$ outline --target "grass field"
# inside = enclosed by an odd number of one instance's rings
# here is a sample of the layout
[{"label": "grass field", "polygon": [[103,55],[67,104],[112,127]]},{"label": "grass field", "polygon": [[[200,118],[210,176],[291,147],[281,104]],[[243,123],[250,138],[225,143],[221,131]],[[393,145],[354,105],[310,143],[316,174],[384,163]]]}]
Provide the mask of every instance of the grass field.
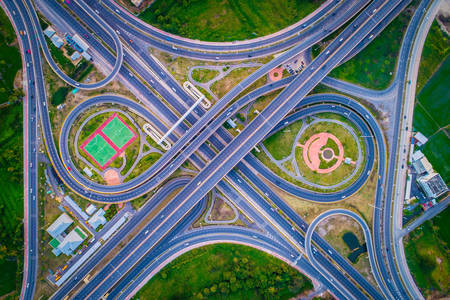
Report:
[{"label": "grass field", "polygon": [[23,180],[22,121],[22,105],[16,104],[0,110],[0,199],[0,257],[11,257],[12,262],[5,262],[4,259],[0,259],[0,264],[4,266],[8,266],[8,274],[3,273],[0,279],[1,285],[0,292],[0,296],[15,289],[20,288],[19,281],[17,266],[21,267],[22,261],[23,233],[22,223],[23,213]]},{"label": "grass field", "polygon": [[[0,297],[5,294],[20,289],[20,270],[22,266],[23,231],[22,225],[23,211],[23,162],[22,105],[14,104],[5,108],[0,109],[0,212],[0,270],[7,270],[0,275]],[[0,103],[15,100],[14,80],[17,73],[22,67],[21,58],[18,47],[15,33],[4,11],[0,9]]]},{"label": "grass field", "polygon": [[417,91],[421,90],[442,62],[447,57],[450,52],[450,40],[446,33],[441,30],[436,20],[435,20],[429,30],[424,46],[422,53],[419,69],[417,81]]},{"label": "grass field", "polygon": [[215,94],[219,98],[221,98],[229,91],[241,81],[247,77],[252,73],[258,69],[257,67],[252,67],[250,68],[237,68],[232,71],[226,76],[220,80],[213,83],[210,87],[211,92]]},{"label": "grass field", "polygon": [[217,70],[201,69],[194,69],[192,72],[192,77],[195,81],[203,83],[205,83],[211,80],[216,77],[219,73]]},{"label": "grass field", "polygon": [[0,9],[0,104],[15,99],[11,98],[14,90],[14,79],[17,73],[21,68],[21,57],[18,49],[16,36],[13,28],[10,23],[8,18],[4,12]]},{"label": "grass field", "polygon": [[447,56],[445,60],[420,92],[417,98],[414,114],[414,130],[418,130],[428,137],[429,141],[424,146],[423,151],[436,171],[440,173],[446,183],[450,183],[450,168],[448,164],[450,157],[450,146],[449,131],[450,117],[448,113],[442,113],[447,110],[448,102],[450,98],[447,82],[450,75],[450,57]]},{"label": "grass field", "polygon": [[157,0],[146,10],[139,17],[145,21],[155,26],[171,33],[194,39],[198,39],[206,41],[229,41],[249,39],[270,34],[286,27],[298,21],[312,12],[324,2],[319,0],[268,0],[264,1],[252,0],[186,0],[182,1],[174,0]]},{"label": "grass field", "polygon": [[280,160],[287,156],[291,153],[294,140],[301,127],[303,122],[299,120],[287,126],[283,129],[277,132],[264,140],[263,144],[271,154],[276,160]]},{"label": "grass field", "polygon": [[310,280],[287,264],[267,254],[246,246],[227,244],[217,244],[192,250],[173,261],[152,278],[137,294],[133,299],[253,299],[288,299],[312,288],[312,284]]},{"label": "grass field", "polygon": [[381,89],[387,88],[394,75],[397,58],[400,48],[403,35],[406,30],[410,18],[413,14],[411,8],[417,5],[418,1],[413,1],[413,3],[396,18],[363,50],[351,59],[335,69],[330,74],[330,76],[359,84],[368,88]]},{"label": "grass field", "polygon": [[431,220],[426,222],[420,227],[411,232],[405,242],[405,253],[409,268],[418,286],[425,297],[431,296],[436,299],[447,296],[450,291],[450,277],[449,248],[450,238],[448,229],[450,226],[450,209],[447,209]]}]

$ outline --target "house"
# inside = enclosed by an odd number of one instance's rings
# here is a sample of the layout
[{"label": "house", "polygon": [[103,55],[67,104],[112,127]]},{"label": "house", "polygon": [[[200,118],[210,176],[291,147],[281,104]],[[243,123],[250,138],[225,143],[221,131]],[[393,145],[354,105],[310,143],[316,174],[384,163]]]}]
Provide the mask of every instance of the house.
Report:
[{"label": "house", "polygon": [[416,180],[425,193],[427,197],[432,198],[437,198],[448,190],[446,185],[441,176],[437,173],[432,172],[428,174],[423,176]]},{"label": "house", "polygon": [[428,140],[421,132],[416,132],[416,134],[414,136],[417,141],[418,142],[416,142],[419,147],[425,144]]},{"label": "house", "polygon": [[[87,235],[77,226],[68,234],[61,240],[60,239],[59,243],[56,248],[54,248],[53,252],[56,255],[60,255],[55,253],[58,253],[63,253],[68,256],[72,254],[87,237]],[[51,243],[52,247],[54,246]]]},{"label": "house", "polygon": [[95,211],[96,210],[96,206],[94,204],[90,204],[86,209],[87,210],[85,210],[88,215],[92,215]]},{"label": "house", "polygon": [[228,125],[232,128],[235,128],[237,126],[235,122],[231,119],[228,119],[227,121]]},{"label": "house", "polygon": [[93,175],[92,170],[88,167],[86,167],[82,170],[90,177],[94,176]]},{"label": "house", "polygon": [[84,212],[83,211],[79,205],[74,201],[72,199],[70,196],[66,195],[64,198],[65,201],[73,211],[77,213],[83,220],[87,220],[89,216]]},{"label": "house", "polygon": [[49,38],[50,38],[57,32],[50,26],[49,26],[44,30],[44,34]]},{"label": "house", "polygon": [[417,173],[418,174],[429,173],[433,171],[433,168],[431,164],[424,155],[422,158],[415,161],[414,160],[412,164]]},{"label": "house", "polygon": [[83,51],[81,55],[88,61],[91,61],[92,59],[91,55],[90,55],[85,51]]},{"label": "house", "polygon": [[46,231],[54,238],[56,238],[62,234],[73,222],[73,220],[65,213],[64,213],[58,217],[47,229]]},{"label": "house", "polygon": [[83,50],[79,52],[81,52],[86,51],[89,47],[87,43],[77,34],[75,34],[72,38],[72,40]]},{"label": "house", "polygon": [[54,47],[61,48],[63,46],[64,42],[57,34],[54,34],[52,38],[51,39],[52,43],[56,46]]},{"label": "house", "polygon": [[415,152],[412,155],[412,161],[414,161],[422,159],[424,156],[424,154],[419,150]]},{"label": "house", "polygon": [[80,52],[74,52],[71,56],[72,61],[75,61],[81,57],[82,56],[78,53]]},{"label": "house", "polygon": [[105,213],[105,212],[101,207],[88,221],[88,222],[94,229],[95,231],[100,225],[104,225],[106,222],[106,218],[104,217]]}]

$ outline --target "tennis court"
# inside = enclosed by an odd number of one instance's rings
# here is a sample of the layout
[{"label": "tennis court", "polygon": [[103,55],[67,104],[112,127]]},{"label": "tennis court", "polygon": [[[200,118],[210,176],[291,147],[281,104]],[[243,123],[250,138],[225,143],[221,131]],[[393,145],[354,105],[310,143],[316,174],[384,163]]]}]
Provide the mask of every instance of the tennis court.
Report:
[{"label": "tennis court", "polygon": [[105,140],[100,134],[96,134],[84,147],[84,149],[91,158],[95,161],[102,167],[116,154],[116,150],[112,146],[108,144]]},{"label": "tennis court", "polygon": [[102,130],[103,133],[120,149],[128,143],[135,135],[134,133],[119,116],[115,115],[106,126]]},{"label": "tennis court", "polygon": [[119,117],[117,113],[114,113],[86,139],[80,148],[103,170],[119,155],[137,138],[137,134]]}]

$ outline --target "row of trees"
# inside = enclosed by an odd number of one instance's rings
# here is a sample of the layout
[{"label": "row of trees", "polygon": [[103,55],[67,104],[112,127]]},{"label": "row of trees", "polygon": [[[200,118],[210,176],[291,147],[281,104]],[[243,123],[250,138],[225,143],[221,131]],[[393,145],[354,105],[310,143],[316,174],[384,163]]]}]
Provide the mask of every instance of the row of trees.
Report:
[{"label": "row of trees", "polygon": [[[231,297],[232,295],[247,298],[249,297],[261,299],[288,298],[298,294],[307,289],[312,288],[311,284],[306,277],[284,263],[282,263],[273,258],[266,261],[257,261],[261,257],[255,258],[246,255],[242,255],[237,251],[233,251],[234,256],[231,262],[217,267],[212,267],[211,273],[220,273],[219,279],[207,286],[191,294],[193,299],[206,299],[220,297]],[[167,279],[168,274],[163,271],[161,274],[162,279]],[[185,297],[188,295],[181,295]]]}]

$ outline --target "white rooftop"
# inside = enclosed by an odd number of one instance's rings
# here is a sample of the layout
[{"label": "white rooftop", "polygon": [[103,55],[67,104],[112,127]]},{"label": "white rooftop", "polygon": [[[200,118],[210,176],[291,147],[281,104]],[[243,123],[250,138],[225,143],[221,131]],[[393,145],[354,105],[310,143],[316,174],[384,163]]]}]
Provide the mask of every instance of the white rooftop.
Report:
[{"label": "white rooftop", "polygon": [[84,50],[82,51],[86,51],[89,47],[87,43],[77,34],[76,34],[72,37],[73,41],[75,41],[78,45],[79,46]]},{"label": "white rooftop", "polygon": [[50,38],[55,34],[55,30],[50,26],[49,26],[44,30],[44,34],[48,37]]},{"label": "white rooftop", "polygon": [[96,206],[94,204],[90,204],[86,209],[87,210],[85,210],[88,215],[90,215],[94,213],[96,209]]},{"label": "white rooftop", "polygon": [[89,224],[95,229],[99,228],[97,227],[106,223],[106,219],[104,216],[105,212],[101,207],[88,221]]},{"label": "white rooftop", "polygon": [[415,161],[420,159],[424,157],[424,154],[419,150],[415,152],[414,152],[412,156],[412,161]]},{"label": "white rooftop", "polygon": [[58,236],[66,230],[73,222],[73,220],[65,213],[64,213],[58,217],[47,229],[46,231],[54,238],[58,237]]},{"label": "white rooftop", "polygon": [[417,132],[414,136],[419,143],[420,144],[422,145],[426,143],[428,140],[421,132]]}]

